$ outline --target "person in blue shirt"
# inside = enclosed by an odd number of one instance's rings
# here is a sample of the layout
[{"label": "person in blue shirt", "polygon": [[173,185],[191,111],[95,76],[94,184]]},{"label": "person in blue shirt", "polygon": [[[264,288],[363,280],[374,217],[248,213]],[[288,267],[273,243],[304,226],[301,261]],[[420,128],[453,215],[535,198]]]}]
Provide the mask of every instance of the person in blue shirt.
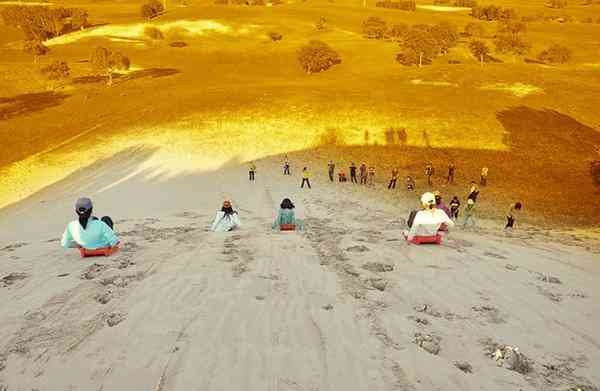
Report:
[{"label": "person in blue shirt", "polygon": [[286,198],[281,202],[277,217],[272,225],[272,229],[280,229],[281,224],[287,224],[296,225],[296,228],[299,230],[303,229],[303,222],[295,217],[294,209],[295,207],[291,200]]},{"label": "person in blue shirt", "polygon": [[68,224],[62,237],[61,244],[64,248],[83,248],[91,250],[109,247],[114,247],[118,245],[119,241],[113,230],[113,223],[110,217],[106,216],[101,219],[92,216],[93,207],[92,202],[89,198],[81,198],[76,201],[75,209],[78,219],[73,221]]}]

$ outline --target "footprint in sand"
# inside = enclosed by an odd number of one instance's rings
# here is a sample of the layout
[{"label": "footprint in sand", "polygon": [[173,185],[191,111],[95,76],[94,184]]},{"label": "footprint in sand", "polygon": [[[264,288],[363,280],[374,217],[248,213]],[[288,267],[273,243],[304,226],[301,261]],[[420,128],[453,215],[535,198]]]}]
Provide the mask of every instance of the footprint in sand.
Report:
[{"label": "footprint in sand", "polygon": [[390,264],[386,264],[378,262],[368,262],[361,267],[365,270],[367,270],[373,272],[390,272],[394,270],[394,265]]},{"label": "footprint in sand", "polygon": [[86,268],[84,270],[80,276],[81,279],[85,279],[89,280],[94,279],[99,276],[102,272],[109,268],[109,265],[94,263]]},{"label": "footprint in sand", "polygon": [[562,301],[562,295],[558,293],[557,293],[547,290],[540,286],[537,286],[538,290],[538,292],[552,301],[557,302],[557,303]]},{"label": "footprint in sand", "polygon": [[484,305],[482,306],[472,306],[472,310],[476,312],[482,316],[486,317],[490,322],[498,324],[499,323],[504,323],[506,322],[501,315],[499,310],[492,306],[488,306]]},{"label": "footprint in sand", "polygon": [[418,332],[414,334],[414,343],[429,353],[434,355],[438,355],[441,349],[440,345],[441,341],[441,337],[432,335]]},{"label": "footprint in sand", "polygon": [[113,327],[125,320],[125,315],[121,313],[112,313],[106,318],[106,322],[109,327]]},{"label": "footprint in sand", "polygon": [[504,260],[508,258],[502,255],[487,251],[483,253],[483,255],[489,257],[497,259],[501,259]]},{"label": "footprint in sand", "polygon": [[367,252],[371,250],[367,247],[363,245],[357,245],[353,246],[346,248],[346,251],[351,252],[359,252],[357,253]]},{"label": "footprint in sand", "polygon": [[7,287],[14,284],[15,282],[25,279],[30,276],[26,273],[18,272],[14,272],[5,276],[0,279],[0,287]]},{"label": "footprint in sand", "polygon": [[552,276],[546,274],[538,273],[538,277],[537,277],[539,281],[555,284],[562,284],[561,280],[559,278]]},{"label": "footprint in sand", "polygon": [[0,248],[0,252],[12,252],[19,248],[20,248],[29,244],[30,243],[23,242],[20,242],[12,244],[6,246],[2,248]]},{"label": "footprint in sand", "polygon": [[107,304],[112,298],[112,292],[111,290],[107,290],[106,292],[96,295],[95,299],[100,303],[103,304]]}]

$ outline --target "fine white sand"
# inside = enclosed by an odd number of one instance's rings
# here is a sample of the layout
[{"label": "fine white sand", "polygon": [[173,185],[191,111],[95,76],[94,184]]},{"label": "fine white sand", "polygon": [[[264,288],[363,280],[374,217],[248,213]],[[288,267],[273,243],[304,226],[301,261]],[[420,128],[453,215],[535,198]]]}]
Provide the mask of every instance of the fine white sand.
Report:
[{"label": "fine white sand", "polygon": [[[292,161],[292,177],[281,176],[277,162],[259,161],[256,183],[248,183],[245,167],[231,166],[215,172],[163,178],[134,170],[134,160],[100,162],[0,212],[0,390],[322,390],[577,390],[595,390],[600,384],[600,284],[600,264],[595,241],[559,243],[562,236],[531,229],[506,236],[491,225],[478,231],[453,230],[442,246],[413,246],[400,239],[406,213],[411,206],[376,202],[372,191],[349,184],[330,184],[321,174],[313,176],[313,190],[299,189],[298,162]],[[58,240],[67,222],[73,218],[72,205],[82,194],[94,198],[96,215],[111,214],[125,248],[109,258],[80,259],[78,253],[61,249]],[[279,233],[269,229],[282,197],[291,197],[308,228],[302,233]],[[227,197],[239,211],[244,227],[238,232],[218,234],[207,231],[217,208]],[[530,360],[531,371],[525,374],[510,370],[503,360],[496,361],[485,351],[495,351],[494,343],[514,346]],[[459,370],[454,362],[470,363],[471,374]],[[415,345],[416,332],[434,341]]]}]

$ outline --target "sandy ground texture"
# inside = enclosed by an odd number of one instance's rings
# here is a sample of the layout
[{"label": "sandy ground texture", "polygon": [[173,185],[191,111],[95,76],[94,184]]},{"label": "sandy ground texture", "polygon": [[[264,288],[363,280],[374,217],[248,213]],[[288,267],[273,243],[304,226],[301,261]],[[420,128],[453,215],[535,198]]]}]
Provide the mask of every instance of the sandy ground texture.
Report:
[{"label": "sandy ground texture", "polygon": [[[371,193],[327,183],[319,174],[313,178],[313,189],[299,189],[299,173],[283,178],[274,163],[259,162],[256,183],[248,183],[244,167],[235,166],[211,173],[198,173],[163,179],[140,175],[125,176],[120,165],[90,167],[0,212],[0,390],[306,390],[585,390],[597,390],[600,385],[600,319],[598,247],[559,243],[550,233],[523,229],[508,236],[489,225],[475,231],[454,230],[442,246],[413,246],[400,239],[408,206],[372,201]],[[61,249],[57,239],[73,215],[72,204],[80,194],[94,198],[96,215],[111,214],[123,244],[122,252],[107,258],[80,259],[78,253]],[[279,233],[269,229],[282,197],[291,197],[307,227],[305,232]],[[207,230],[216,210],[224,198],[231,199],[245,226],[237,232],[217,234]]]}]

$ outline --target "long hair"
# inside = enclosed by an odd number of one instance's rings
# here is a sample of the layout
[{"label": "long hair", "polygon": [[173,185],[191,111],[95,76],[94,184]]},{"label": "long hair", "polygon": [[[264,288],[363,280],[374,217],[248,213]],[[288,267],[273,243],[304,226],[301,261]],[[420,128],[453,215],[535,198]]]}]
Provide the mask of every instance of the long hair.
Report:
[{"label": "long hair", "polygon": [[92,209],[90,207],[90,209],[83,211],[76,210],[77,215],[78,213],[78,218],[79,222],[83,229],[86,229],[87,225],[92,213]]},{"label": "long hair", "polygon": [[283,209],[294,209],[295,207],[291,200],[287,198],[286,198],[284,199],[283,199],[280,205],[280,208]]},{"label": "long hair", "polygon": [[222,207],[221,211],[225,213],[225,216],[229,216],[234,214],[237,213],[231,206],[227,207]]}]

